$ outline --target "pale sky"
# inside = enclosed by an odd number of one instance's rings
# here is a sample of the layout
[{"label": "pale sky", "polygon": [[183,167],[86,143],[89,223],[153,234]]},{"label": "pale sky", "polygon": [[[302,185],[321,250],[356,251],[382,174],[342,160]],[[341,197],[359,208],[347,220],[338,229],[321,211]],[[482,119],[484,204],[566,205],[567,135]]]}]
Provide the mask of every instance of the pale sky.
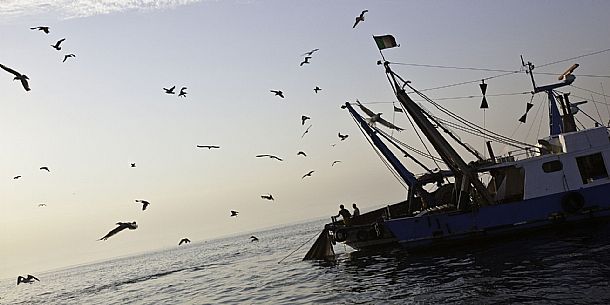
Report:
[{"label": "pale sky", "polygon": [[[275,1],[259,0],[177,1],[99,1],[0,1],[0,63],[29,76],[32,90],[28,93],[7,73],[0,70],[0,278],[9,277],[175,246],[183,236],[195,241],[335,215],[339,204],[356,202],[363,212],[404,199],[406,191],[387,170],[341,105],[346,101],[359,100],[391,120],[393,96],[381,67],[375,63],[381,57],[371,35],[393,34],[400,46],[383,52],[391,62],[515,71],[520,70],[520,55],[539,66],[610,48],[610,1]],[[530,143],[547,134],[544,97],[537,96],[526,125],[517,122],[529,100],[532,87],[528,76],[521,73],[489,80],[486,127]],[[600,92],[610,92],[610,51],[535,69],[537,84],[552,83],[571,63],[580,63],[571,92],[575,101],[595,98],[598,109],[591,102],[582,107],[588,114],[607,123],[609,111]],[[503,73],[395,65],[396,71],[420,89],[479,80]],[[483,124],[478,83],[425,92],[445,106],[476,123]],[[122,232],[106,241],[96,241],[121,221],[138,221],[138,230]],[[405,116],[397,116],[394,123],[406,129],[399,137],[410,144],[421,147]],[[165,94],[161,88],[188,86],[186,99]],[[303,53],[319,47],[308,65],[299,66]],[[482,151],[482,139],[461,135],[463,139]],[[255,158],[256,154],[275,154],[285,162]],[[365,21],[352,29],[355,17],[368,8]],[[134,199],[147,199],[151,204],[145,212]],[[197,145],[221,145],[219,150],[198,150]],[[49,25],[49,35],[28,28]],[[62,51],[55,51],[50,45],[63,38]],[[283,90],[286,99],[277,98],[268,90]],[[275,202],[263,201],[259,195],[274,194]],[[406,165],[417,174],[423,170],[406,161]],[[71,53],[77,56],[62,63],[63,55]],[[239,217],[229,217],[230,209],[240,211]],[[300,115],[312,117],[303,127]],[[493,148],[500,153],[507,150],[497,143]],[[340,143],[337,132],[350,136]],[[299,150],[306,151],[308,157],[296,157]],[[580,115],[581,122],[591,125],[591,121]],[[444,99],[473,95],[471,99]],[[300,178],[312,169],[313,177]],[[317,94],[312,91],[316,85],[323,89]],[[310,123],[310,133],[300,137]],[[49,167],[50,173],[38,169],[42,166]],[[331,168],[332,160],[343,161]]]}]

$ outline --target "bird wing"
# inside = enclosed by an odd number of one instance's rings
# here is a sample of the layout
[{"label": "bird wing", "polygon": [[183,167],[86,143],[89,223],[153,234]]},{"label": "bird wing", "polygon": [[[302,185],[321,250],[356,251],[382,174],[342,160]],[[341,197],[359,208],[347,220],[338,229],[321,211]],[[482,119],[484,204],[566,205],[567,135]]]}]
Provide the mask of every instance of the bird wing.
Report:
[{"label": "bird wing", "polygon": [[180,240],[179,245],[180,245],[186,242],[185,239],[181,239],[183,240]]},{"label": "bird wing", "polygon": [[26,91],[30,91],[31,90],[29,86],[28,82],[26,78],[21,77],[20,80],[23,87]]},{"label": "bird wing", "polygon": [[117,223],[118,227],[110,231],[103,237],[98,240],[106,240],[112,236],[127,228],[130,224],[121,222]]},{"label": "bird wing", "polygon": [[353,26],[354,29],[356,26],[360,21],[361,20],[357,17],[355,22]]},{"label": "bird wing", "polygon": [[20,77],[21,75],[22,74],[12,69],[1,64],[0,63],[0,68],[1,68],[10,73],[16,75],[14,76]]},{"label": "bird wing", "polygon": [[279,161],[283,161],[284,160],[276,156],[271,155],[270,158],[271,158],[275,159]]},{"label": "bird wing", "polygon": [[33,279],[37,281],[41,281],[39,279],[32,275],[28,275],[27,280],[31,280]]},{"label": "bird wing", "polygon": [[64,40],[65,42],[65,38],[58,40],[56,44],[56,46],[59,46]]},{"label": "bird wing", "polygon": [[146,210],[147,207],[150,203],[146,201],[142,201],[143,204],[142,209],[143,211]]},{"label": "bird wing", "polygon": [[18,276],[17,281],[17,285],[18,285],[23,282],[25,282],[26,279],[22,276]]},{"label": "bird wing", "polygon": [[375,113],[363,105],[358,101],[356,101],[357,105],[359,106],[362,111],[370,117],[372,117],[376,115]]},{"label": "bird wing", "polygon": [[368,10],[363,10],[360,15],[361,18],[364,18],[364,14],[368,12]]},{"label": "bird wing", "polygon": [[392,129],[399,131],[405,130],[391,123],[380,117],[375,121],[391,129]]}]

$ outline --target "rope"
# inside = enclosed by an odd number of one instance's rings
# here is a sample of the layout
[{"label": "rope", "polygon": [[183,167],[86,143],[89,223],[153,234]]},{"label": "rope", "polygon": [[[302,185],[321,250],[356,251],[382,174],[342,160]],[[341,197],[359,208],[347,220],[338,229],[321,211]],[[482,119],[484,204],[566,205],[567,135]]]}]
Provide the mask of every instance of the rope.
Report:
[{"label": "rope", "polygon": [[291,255],[297,251],[301,248],[306,244],[311,241],[314,237],[318,235],[317,231],[315,235],[314,235],[296,249],[290,253],[285,257],[282,260],[278,261],[278,265],[279,264]]}]

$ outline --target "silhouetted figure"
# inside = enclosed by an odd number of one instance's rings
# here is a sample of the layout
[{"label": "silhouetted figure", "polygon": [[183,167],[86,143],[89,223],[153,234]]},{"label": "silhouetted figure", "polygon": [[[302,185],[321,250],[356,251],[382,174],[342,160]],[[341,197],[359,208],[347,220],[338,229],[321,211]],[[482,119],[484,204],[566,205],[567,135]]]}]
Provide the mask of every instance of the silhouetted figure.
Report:
[{"label": "silhouetted figure", "polygon": [[178,97],[186,97],[187,93],[186,91],[187,87],[182,87],[179,93]]},{"label": "silhouetted figure", "polygon": [[352,217],[350,212],[346,209],[345,209],[344,205],[341,204],[340,206],[340,210],[337,216],[342,216],[344,224],[348,224],[350,219]]},{"label": "silhouetted figure", "polygon": [[42,31],[47,34],[49,34],[49,27],[47,26],[39,26],[35,27],[32,27],[29,29],[34,30],[38,30]]},{"label": "silhouetted figure", "polygon": [[272,195],[273,194],[270,194],[266,195],[261,195],[261,198],[267,200],[274,201],[274,199]]},{"label": "silhouetted figure", "polygon": [[338,137],[339,137],[341,141],[343,141],[348,138],[349,135],[343,135],[340,133],[338,133]]},{"label": "silhouetted figure", "polygon": [[280,90],[270,90],[270,92],[275,93],[275,95],[280,97],[283,98],[284,98],[283,92]]},{"label": "silhouetted figure", "polygon": [[310,56],[315,52],[319,50],[317,47],[316,49],[314,49],[301,55],[302,56]]},{"label": "silhouetted figure", "polygon": [[145,200],[135,200],[135,202],[140,203],[142,203],[142,209],[143,211],[146,210],[146,209],[150,204],[151,203]]},{"label": "silhouetted figure", "polygon": [[19,285],[21,283],[27,283],[32,284],[34,280],[39,281],[40,281],[39,279],[32,275],[27,275],[27,277],[19,276],[18,275],[17,281],[17,285]]},{"label": "silhouetted figure", "polygon": [[130,165],[132,168],[136,167],[136,163],[130,163]]},{"label": "silhouetted figure", "polygon": [[275,159],[279,161],[283,161],[284,160],[276,156],[267,154],[262,154],[260,155],[256,155],[257,158],[266,157],[273,159]]},{"label": "silhouetted figure", "polygon": [[302,138],[309,132],[309,129],[313,126],[310,124],[302,135],[301,139]]},{"label": "silhouetted figure", "polygon": [[211,145],[197,145],[198,148],[206,148],[210,150],[213,149],[219,149],[220,147],[221,146]]},{"label": "silhouetted figure", "polygon": [[341,162],[340,160],[336,160],[332,162],[331,166],[335,166],[334,165]]},{"label": "silhouetted figure", "polygon": [[45,171],[50,172],[49,168],[45,166],[38,168],[41,170],[47,170]]},{"label": "silhouetted figure", "polygon": [[176,86],[174,86],[168,89],[169,88],[163,88],[163,90],[164,90],[166,94],[175,94],[174,89],[175,91]]},{"label": "silhouetted figure", "polygon": [[179,246],[183,244],[184,243],[189,243],[191,242],[188,238],[184,238],[180,240],[179,245]]},{"label": "silhouetted figure", "polygon": [[128,221],[127,223],[121,222],[116,223],[118,226],[114,229],[110,231],[103,237],[98,240],[106,240],[116,234],[125,229],[135,230],[138,227],[135,221],[130,223]]},{"label": "silhouetted figure", "polygon": [[251,242],[255,242],[260,240],[258,238],[254,236],[250,236]]},{"label": "silhouetted figure", "polygon": [[302,126],[304,126],[305,122],[310,119],[311,119],[311,118],[305,115],[303,115],[301,116]]},{"label": "silhouetted figure", "polygon": [[355,203],[352,205],[353,209],[353,218],[360,216],[360,212],[358,207],[357,207]]},{"label": "silhouetted figure", "polygon": [[304,65],[305,64],[310,64],[309,59],[313,58],[309,56],[306,56],[302,62],[301,61],[300,66]]},{"label": "silhouetted figure", "polygon": [[311,176],[314,171],[315,170],[312,170],[310,171],[306,174],[302,176],[302,180],[303,179],[307,177],[311,177]]},{"label": "silhouetted figure", "polygon": [[29,78],[24,74],[22,74],[16,71],[1,64],[0,63],[0,68],[14,75],[15,77],[14,76],[13,80],[20,80],[21,83],[23,87],[26,91],[30,91],[31,90],[28,83]]},{"label": "silhouetted figure", "polygon": [[239,212],[237,211],[232,210],[230,211],[231,215],[229,216],[233,217],[237,216]]},{"label": "silhouetted figure", "polygon": [[315,93],[318,93],[318,91],[323,90],[317,86],[313,89]]},{"label": "silhouetted figure", "polygon": [[21,175],[17,175],[19,176],[14,176],[13,179],[18,179],[22,177]]},{"label": "silhouetted figure", "polygon": [[64,54],[64,58],[62,62],[65,62],[68,58],[75,57],[75,54],[71,54],[73,53],[65,55]]},{"label": "silhouetted figure", "polygon": [[368,12],[368,10],[363,10],[360,15],[356,17],[355,22],[353,26],[354,29],[359,22],[363,22],[365,19],[364,14]]},{"label": "silhouetted figure", "polygon": [[61,50],[60,44],[64,41],[65,41],[65,38],[59,40],[54,44],[56,45],[51,45],[54,49],[59,50],[57,51]]}]

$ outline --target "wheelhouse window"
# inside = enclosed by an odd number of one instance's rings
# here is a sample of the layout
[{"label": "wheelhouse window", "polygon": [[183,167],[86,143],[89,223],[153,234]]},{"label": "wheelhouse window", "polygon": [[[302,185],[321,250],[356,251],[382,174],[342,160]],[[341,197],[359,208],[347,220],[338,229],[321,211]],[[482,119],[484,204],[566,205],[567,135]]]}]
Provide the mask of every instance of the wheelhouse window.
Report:
[{"label": "wheelhouse window", "polygon": [[549,173],[559,171],[563,169],[563,167],[561,161],[557,160],[553,160],[555,161],[546,162],[542,164],[542,168],[545,173]]},{"label": "wheelhouse window", "polygon": [[587,184],[600,179],[608,178],[608,175],[604,161],[601,153],[597,153],[591,155],[579,157],[576,158],[577,164],[579,169],[583,184]]}]

